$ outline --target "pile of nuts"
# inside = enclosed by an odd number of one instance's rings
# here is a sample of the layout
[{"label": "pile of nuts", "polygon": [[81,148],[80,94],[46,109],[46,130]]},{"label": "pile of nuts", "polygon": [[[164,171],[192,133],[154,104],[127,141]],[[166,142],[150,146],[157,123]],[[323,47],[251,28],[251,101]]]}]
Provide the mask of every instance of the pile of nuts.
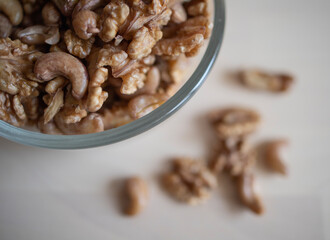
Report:
[{"label": "pile of nuts", "polygon": [[50,0],[0,0],[0,119],[18,127],[37,126],[42,133],[53,134],[85,134],[99,132],[126,124],[149,113],[166,101],[182,84],[187,58],[195,56],[212,31],[212,24],[209,20],[207,0]]}]

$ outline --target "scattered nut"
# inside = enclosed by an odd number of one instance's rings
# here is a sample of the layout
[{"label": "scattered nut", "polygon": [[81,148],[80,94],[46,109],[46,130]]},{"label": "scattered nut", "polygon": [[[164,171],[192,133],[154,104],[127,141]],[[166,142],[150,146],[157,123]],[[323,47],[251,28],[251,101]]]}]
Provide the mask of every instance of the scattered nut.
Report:
[{"label": "scattered nut", "polygon": [[124,209],[124,213],[127,215],[133,216],[138,214],[146,207],[149,198],[148,189],[147,183],[142,179],[138,177],[130,177],[132,178],[128,178],[125,182],[124,191],[124,202],[125,204]]},{"label": "scattered nut", "polygon": [[244,172],[244,173],[238,176],[237,179],[237,187],[240,199],[241,199],[242,203],[250,209],[255,213],[259,215],[263,214],[264,212],[264,207],[262,201],[260,197],[256,192],[255,185],[255,180],[254,175],[250,172]]},{"label": "scattered nut", "polygon": [[261,90],[273,92],[284,92],[288,90],[292,86],[294,79],[293,77],[287,74],[271,74],[261,70],[244,70],[239,73],[239,78],[242,84],[252,89],[259,90]]},{"label": "scattered nut", "polygon": [[288,171],[286,166],[280,156],[279,151],[282,146],[284,146],[288,145],[288,141],[283,139],[279,140],[276,140],[267,142],[265,145],[265,162],[269,168],[270,169],[281,174],[286,175]]},{"label": "scattered nut", "polygon": [[210,114],[209,118],[212,124],[216,130],[219,137],[222,138],[234,137],[241,136],[245,136],[255,131],[260,121],[260,117],[258,113],[252,110],[243,108],[227,108],[222,110],[213,112]]},{"label": "scattered nut", "polygon": [[173,160],[172,164],[172,168],[170,172],[163,174],[162,182],[166,190],[174,197],[178,200],[193,205],[195,205],[205,201],[209,197],[211,189],[217,186],[217,182],[216,178],[207,168],[201,161],[197,161],[187,158],[178,158]]}]

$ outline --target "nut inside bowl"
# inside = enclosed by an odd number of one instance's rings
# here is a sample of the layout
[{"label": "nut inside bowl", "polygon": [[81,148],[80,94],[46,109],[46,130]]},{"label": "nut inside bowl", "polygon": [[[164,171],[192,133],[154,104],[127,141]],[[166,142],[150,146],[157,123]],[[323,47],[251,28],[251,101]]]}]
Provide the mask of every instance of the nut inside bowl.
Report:
[{"label": "nut inside bowl", "polygon": [[125,125],[102,132],[82,135],[52,135],[44,134],[15,127],[5,122],[0,121],[0,136],[8,139],[12,141],[28,145],[58,149],[77,149],[94,147],[106,145],[127,139],[143,132],[155,126],[166,119],[174,113],[195,94],[206,78],[214,63],[220,49],[224,32],[225,16],[225,9],[224,0],[209,0],[213,17],[213,21],[214,27],[206,48],[198,65],[190,77],[180,89],[169,99],[159,107],[145,116]]}]

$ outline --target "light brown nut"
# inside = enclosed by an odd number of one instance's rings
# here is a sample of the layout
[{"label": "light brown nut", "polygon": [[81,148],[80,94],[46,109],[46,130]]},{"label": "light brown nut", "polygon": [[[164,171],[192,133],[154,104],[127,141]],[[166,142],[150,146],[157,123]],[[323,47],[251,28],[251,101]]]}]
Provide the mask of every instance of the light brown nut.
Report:
[{"label": "light brown nut", "polygon": [[20,2],[18,1],[20,0],[0,0],[0,11],[6,14],[6,15],[9,19],[13,25],[19,25],[21,22],[23,18],[23,10]]},{"label": "light brown nut", "polygon": [[52,0],[52,1],[58,8],[64,16],[70,16],[73,11],[74,8],[79,1],[80,0]]},{"label": "light brown nut", "polygon": [[172,169],[168,172],[163,175],[162,182],[165,189],[167,191],[175,198],[180,201],[193,205],[199,204],[205,201],[209,196],[211,190],[217,186],[217,179],[208,169],[203,163],[202,161],[196,161],[189,158],[178,158],[173,160],[172,165]]},{"label": "light brown nut", "polygon": [[134,98],[128,103],[128,106],[132,117],[136,119],[140,118],[148,114],[163,104],[168,98],[168,96],[164,94],[154,94],[152,95],[141,95]]},{"label": "light brown nut", "polygon": [[60,40],[60,36],[59,29],[56,27],[49,27],[41,25],[33,25],[35,26],[28,27],[18,32],[17,31],[17,36],[22,42],[30,45],[34,45],[48,43],[46,44],[52,45],[57,44]]},{"label": "light brown nut", "polygon": [[116,128],[129,123],[133,121],[134,120],[131,116],[128,110],[128,107],[126,106],[117,106],[115,105],[110,108],[112,109],[104,109],[101,114],[103,121],[105,130]]},{"label": "light brown nut", "polygon": [[148,188],[147,184],[142,178],[138,177],[132,177],[125,180],[124,193],[123,192],[124,202],[124,213],[127,215],[133,216],[139,214],[146,206],[148,202],[149,198]]},{"label": "light brown nut", "polygon": [[11,33],[12,29],[12,25],[8,18],[5,15],[1,14],[0,15],[0,38],[7,38]]},{"label": "light brown nut", "polygon": [[[158,88],[160,84],[160,73],[158,67],[154,67],[156,66],[150,68],[146,76],[146,79],[144,83],[144,86],[136,91],[135,93],[127,95],[128,94],[122,94],[120,91],[120,87],[122,84],[122,82],[121,79],[116,87],[118,87],[116,90],[117,95],[122,99],[127,100],[129,100],[136,97],[140,95],[151,94],[156,94]],[[112,81],[113,85],[115,83],[113,79]]]},{"label": "light brown nut", "polygon": [[208,16],[207,5],[207,0],[192,0],[186,4],[187,6],[187,11],[190,16],[200,16],[200,15],[204,16]]},{"label": "light brown nut", "polygon": [[71,86],[69,85],[68,85],[63,108],[62,107],[61,113],[60,111],[62,120],[65,124],[76,123],[80,122],[81,120],[82,119],[86,117],[88,113],[87,112],[85,108],[86,108],[83,100],[79,100],[73,97],[70,90],[71,90]]},{"label": "light brown nut", "polygon": [[53,95],[60,89],[64,87],[67,83],[67,80],[65,78],[61,77],[56,77],[56,78],[48,82],[45,88],[45,90],[48,94]]},{"label": "light brown nut", "polygon": [[41,133],[55,135],[63,135],[63,134],[57,127],[53,121],[49,122],[46,124],[44,124],[44,120],[43,117],[41,117],[38,122],[38,127]]},{"label": "light brown nut", "polygon": [[13,97],[10,95],[4,92],[0,91],[0,120],[4,121],[12,125],[19,127],[23,125],[24,125],[25,121],[24,121],[17,116],[13,107],[13,105],[12,101]]},{"label": "light brown nut", "polygon": [[186,11],[181,3],[177,3],[171,7],[172,13],[171,17],[171,21],[178,24],[186,21],[187,19],[187,15]]},{"label": "light brown nut", "polygon": [[186,36],[178,37],[167,39],[163,39],[157,42],[157,43],[153,49],[153,53],[157,55],[175,56],[179,56],[180,54],[189,52],[195,48],[197,46],[203,43],[204,39],[203,34],[193,34],[195,35],[190,35]]},{"label": "light brown nut", "polygon": [[122,94],[132,94],[136,92],[136,91],[144,86],[145,78],[146,80],[146,75],[145,75],[148,70],[144,68],[138,68],[122,76],[121,77],[123,81],[121,86],[120,91]]},{"label": "light brown nut", "polygon": [[147,74],[147,77],[144,85],[140,92],[142,92],[146,94],[155,94],[159,86],[160,82],[160,72],[158,68],[156,67],[151,67]]},{"label": "light brown nut", "polygon": [[27,118],[27,116],[26,116],[24,108],[18,95],[16,95],[13,97],[12,104],[13,108],[15,112],[19,119],[24,120],[28,119]]},{"label": "light brown nut", "polygon": [[242,83],[243,84],[251,89],[268,91],[273,92],[284,92],[286,91],[292,86],[293,82],[293,77],[287,74],[271,74],[264,71],[258,70],[244,70],[246,71],[241,71],[239,74],[239,78]]},{"label": "light brown nut", "polygon": [[73,31],[69,30],[67,30],[64,35],[64,41],[67,47],[67,50],[73,55],[82,59],[86,58],[90,53],[93,45],[95,41],[95,39],[96,38],[92,37],[87,40],[84,40],[78,37]]},{"label": "light brown nut", "polygon": [[256,161],[257,155],[255,149],[250,148],[247,144],[245,140],[240,138],[226,138],[228,139],[223,139],[219,141],[218,152],[215,157],[210,163],[210,169],[215,173],[220,173],[224,171],[228,173],[232,176],[237,176],[250,169],[254,166]]},{"label": "light brown nut", "polygon": [[38,12],[38,14],[41,8],[44,4],[46,0],[21,0],[25,16],[28,15],[33,15]]},{"label": "light brown nut", "polygon": [[101,25],[101,30],[99,34],[99,37],[105,42],[109,42],[113,40],[115,38],[120,26],[124,23],[128,16],[130,12],[129,6],[127,5],[122,1],[112,1],[104,8],[100,19]]},{"label": "light brown nut", "polygon": [[214,127],[218,136],[221,140],[223,138],[244,136],[253,133],[257,128],[260,122],[260,117],[258,113],[250,109],[244,108],[235,107],[233,108],[227,108],[217,111],[212,112],[209,116],[209,120]]},{"label": "light brown nut", "polygon": [[288,145],[288,141],[284,139],[280,139],[282,140],[276,140],[270,141],[265,144],[265,162],[269,168],[270,169],[274,171],[283,175],[287,175],[288,171],[288,170],[284,162],[280,156],[279,151],[281,147],[286,146]]},{"label": "light brown nut", "polygon": [[60,110],[63,107],[63,103],[64,93],[62,89],[58,89],[54,96],[51,99],[49,105],[44,111],[44,124],[46,124],[54,118],[54,117]]},{"label": "light brown nut", "polygon": [[80,122],[76,123],[67,124],[64,122],[64,118],[62,116],[62,112],[57,113],[54,118],[56,125],[60,131],[67,135],[72,135],[87,134],[100,132],[104,131],[104,127],[102,119],[100,115],[95,113],[91,113],[86,116],[88,117],[83,118]]},{"label": "light brown nut", "polygon": [[58,76],[62,76],[70,80],[72,84],[72,94],[75,98],[80,99],[83,97],[87,89],[88,79],[88,74],[86,68],[83,63],[76,58],[67,53],[59,52],[55,52],[46,54],[39,58],[35,64],[34,71],[37,78],[44,81],[49,81],[53,79]]},{"label": "light brown nut", "polygon": [[213,27],[213,23],[210,21],[208,17],[202,16],[196,16],[198,17],[190,18],[181,24],[180,24],[178,32],[178,34],[183,35],[190,35],[200,33],[198,34],[203,34],[204,39],[208,39],[211,35]]},{"label": "light brown nut", "polygon": [[59,26],[61,22],[61,15],[57,8],[56,7],[52,2],[48,2],[42,9],[42,17],[44,22],[46,26]]},{"label": "light brown nut", "polygon": [[38,83],[29,80],[28,76],[31,71],[33,67],[33,57],[30,58],[31,55],[36,55],[37,52],[34,48],[22,43],[18,40],[13,41],[8,38],[4,39],[0,39],[0,90],[8,93],[12,95],[18,94],[22,97],[26,97],[38,93],[37,89]]},{"label": "light brown nut", "polygon": [[28,118],[28,119],[33,120],[37,120],[39,116],[39,101],[38,97],[34,97],[33,96],[29,97],[26,97],[22,99],[22,103],[24,107],[25,112]]},{"label": "light brown nut", "polygon": [[237,177],[237,187],[240,199],[241,199],[242,203],[246,206],[252,211],[257,214],[260,215],[264,213],[264,206],[262,201],[255,188],[255,180],[254,176],[251,172],[247,171]]},{"label": "light brown nut", "polygon": [[73,17],[72,24],[72,25],[76,34],[82,39],[87,40],[98,33],[100,31],[97,24],[99,16],[95,12],[88,10],[83,10],[79,12]]},{"label": "light brown nut", "polygon": [[162,38],[162,33],[160,30],[156,29],[149,29],[145,27],[143,27],[140,29],[135,33],[133,38],[131,42],[128,47],[127,52],[131,59],[141,59],[148,56],[152,52],[152,48],[155,46],[156,42]]}]

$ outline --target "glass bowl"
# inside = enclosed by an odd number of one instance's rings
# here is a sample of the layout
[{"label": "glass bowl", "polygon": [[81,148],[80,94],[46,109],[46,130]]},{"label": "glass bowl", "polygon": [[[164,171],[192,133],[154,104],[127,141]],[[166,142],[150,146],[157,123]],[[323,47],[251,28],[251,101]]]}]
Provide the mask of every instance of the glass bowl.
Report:
[{"label": "glass bowl", "polygon": [[157,125],[169,117],[180,108],[193,96],[203,83],[211,69],[218,55],[223,38],[225,22],[225,7],[224,0],[214,0],[214,28],[205,53],[198,66],[186,83],[180,88],[178,92],[161,106],[153,111],[149,114],[141,118],[123,126],[102,132],[98,133],[82,135],[49,135],[31,131],[15,127],[0,120],[0,136],[15,142],[27,145],[57,149],[79,149],[88,148],[106,145],[118,142],[130,138],[148,130]]}]

